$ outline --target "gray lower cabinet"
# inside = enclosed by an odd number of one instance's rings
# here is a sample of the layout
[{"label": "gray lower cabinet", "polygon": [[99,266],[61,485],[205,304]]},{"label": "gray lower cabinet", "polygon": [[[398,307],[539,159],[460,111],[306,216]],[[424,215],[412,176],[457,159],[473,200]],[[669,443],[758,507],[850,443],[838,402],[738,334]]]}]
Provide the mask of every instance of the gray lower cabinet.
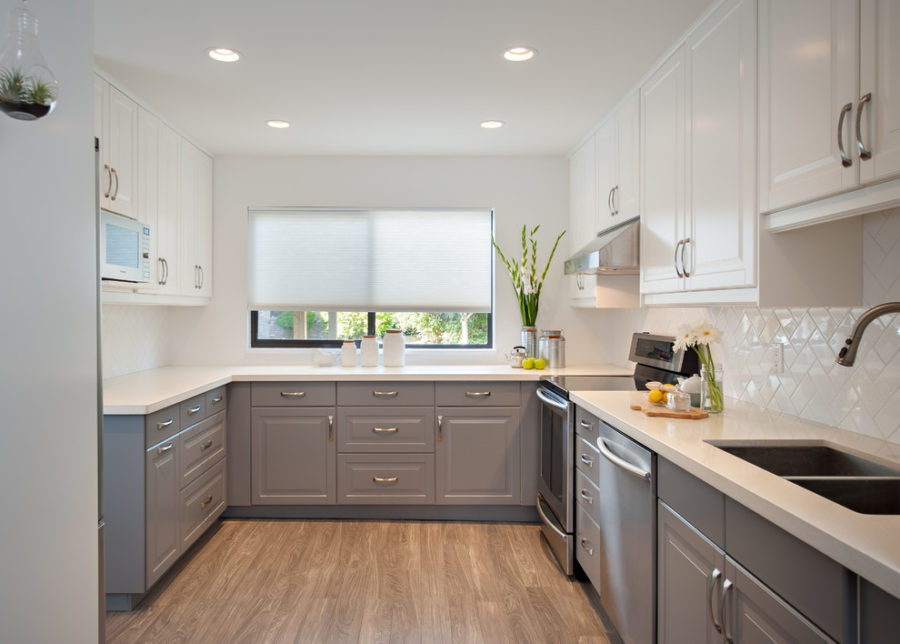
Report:
[{"label": "gray lower cabinet", "polygon": [[429,505],[434,503],[434,454],[372,454],[362,453],[360,454],[338,454],[338,502],[344,504],[406,504]]},{"label": "gray lower cabinet", "polygon": [[180,555],[179,523],[179,467],[177,461],[178,452],[174,438],[148,449],[146,453],[146,575],[148,587],[155,583]]},{"label": "gray lower cabinet", "polygon": [[335,411],[333,407],[253,407],[251,415],[251,446],[252,458],[251,471],[252,503],[260,505],[295,505],[334,504],[336,500],[336,464]]},{"label": "gray lower cabinet", "polygon": [[438,427],[435,451],[436,465],[436,503],[441,504],[487,505],[508,504],[519,504],[521,499],[520,462],[520,407],[487,407],[479,408],[455,407],[437,407]]}]

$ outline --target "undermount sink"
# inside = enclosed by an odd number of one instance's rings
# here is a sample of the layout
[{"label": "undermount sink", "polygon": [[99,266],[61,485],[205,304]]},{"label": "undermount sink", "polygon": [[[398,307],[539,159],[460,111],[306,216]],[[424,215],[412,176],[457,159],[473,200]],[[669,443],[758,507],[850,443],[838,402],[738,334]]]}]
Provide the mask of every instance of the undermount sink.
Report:
[{"label": "undermount sink", "polygon": [[851,453],[820,444],[773,442],[769,444],[738,444],[721,441],[707,441],[712,445],[752,464],[858,513],[887,515],[900,514],[900,468],[878,463]]}]

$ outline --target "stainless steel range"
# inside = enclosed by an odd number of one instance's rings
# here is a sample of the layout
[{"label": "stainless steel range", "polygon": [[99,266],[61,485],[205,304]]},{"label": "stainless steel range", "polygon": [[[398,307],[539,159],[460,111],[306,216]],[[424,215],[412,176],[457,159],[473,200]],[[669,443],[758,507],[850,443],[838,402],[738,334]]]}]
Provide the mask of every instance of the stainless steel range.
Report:
[{"label": "stainless steel range", "polygon": [[541,402],[540,468],[536,506],[542,520],[542,534],[549,544],[566,575],[574,574],[575,532],[574,490],[575,478],[575,447],[574,404],[569,401],[569,391],[642,390],[645,383],[654,380],[666,383],[676,383],[678,376],[690,375],[699,371],[696,356],[693,352],[677,352],[673,350],[674,338],[644,333],[634,333],[628,359],[636,363],[633,376],[574,376],[550,377],[542,379],[536,393]]}]

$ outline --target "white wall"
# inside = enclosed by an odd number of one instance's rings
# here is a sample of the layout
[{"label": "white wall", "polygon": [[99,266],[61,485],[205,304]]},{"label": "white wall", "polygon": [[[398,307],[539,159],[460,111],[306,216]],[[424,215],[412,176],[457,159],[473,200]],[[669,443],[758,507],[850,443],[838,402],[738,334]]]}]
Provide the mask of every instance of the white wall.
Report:
[{"label": "white wall", "polygon": [[[60,82],[59,104],[54,112],[38,122],[20,122],[0,114],[0,183],[4,197],[0,207],[4,244],[0,259],[0,299],[4,304],[0,358],[0,391],[3,420],[0,432],[0,638],[5,642],[98,642],[98,581],[95,260],[92,64],[93,60],[93,5],[91,0],[48,0],[28,5],[40,20],[40,40],[47,61]],[[0,33],[5,40],[8,12],[18,1],[2,0],[0,4]]]},{"label": "white wall", "polygon": [[169,308],[158,306],[138,306],[105,304],[102,308],[102,369],[104,378],[110,378],[144,370],[148,370],[168,364],[170,337],[168,321]]},{"label": "white wall", "polygon": [[[215,160],[214,191],[214,296],[210,306],[199,309],[171,309],[169,321],[172,340],[169,355],[173,364],[246,364],[310,362],[310,350],[248,350],[248,317],[246,299],[246,236],[248,207],[282,206],[415,207],[494,207],[496,236],[502,248],[519,253],[521,225],[540,225],[539,258],[546,258],[556,234],[568,225],[568,161],[557,157],[220,157]],[[569,343],[571,364],[604,362],[609,358],[596,311],[577,311],[563,305],[567,297],[561,273],[565,250],[559,251],[544,287],[538,326],[564,328]],[[437,362],[494,363],[503,361],[503,353],[519,343],[521,322],[509,279],[501,263],[495,269],[495,350],[434,350],[408,351],[408,363]]]}]

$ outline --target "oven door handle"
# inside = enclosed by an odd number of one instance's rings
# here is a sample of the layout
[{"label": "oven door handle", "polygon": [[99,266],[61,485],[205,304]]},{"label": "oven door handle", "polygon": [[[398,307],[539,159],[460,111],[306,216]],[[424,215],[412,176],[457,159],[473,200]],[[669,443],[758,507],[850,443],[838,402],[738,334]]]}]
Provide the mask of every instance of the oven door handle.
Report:
[{"label": "oven door handle", "polygon": [[617,456],[607,447],[606,443],[602,437],[598,437],[596,442],[598,449],[604,457],[620,468],[637,477],[647,481],[651,481],[651,473],[636,466]]},{"label": "oven door handle", "polygon": [[569,536],[560,530],[547,516],[542,507],[542,500],[539,492],[536,498],[536,508],[544,524],[556,533],[561,538],[565,539]]},{"label": "oven door handle", "polygon": [[557,408],[564,411],[568,411],[568,404],[561,403],[551,398],[545,394],[543,392],[541,389],[537,389],[536,392],[538,398],[545,403],[549,405]]}]

